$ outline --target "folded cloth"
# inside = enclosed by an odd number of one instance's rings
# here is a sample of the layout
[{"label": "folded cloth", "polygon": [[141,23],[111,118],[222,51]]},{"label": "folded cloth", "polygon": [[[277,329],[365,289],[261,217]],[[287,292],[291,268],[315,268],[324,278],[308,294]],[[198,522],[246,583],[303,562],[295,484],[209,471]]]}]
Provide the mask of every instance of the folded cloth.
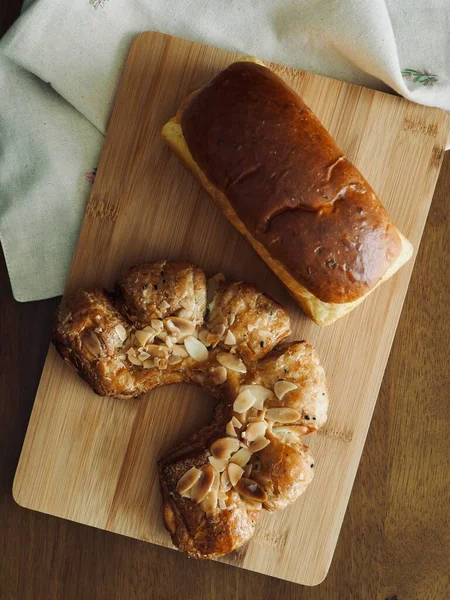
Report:
[{"label": "folded cloth", "polygon": [[447,0],[263,0],[251,2],[239,0],[127,0],[26,0],[23,13],[0,43],[0,234],[15,298],[24,301],[48,298],[62,293],[110,113],[119,76],[133,38],[141,31],[155,30],[233,50],[386,91],[390,88],[415,102],[450,109],[450,6]]}]

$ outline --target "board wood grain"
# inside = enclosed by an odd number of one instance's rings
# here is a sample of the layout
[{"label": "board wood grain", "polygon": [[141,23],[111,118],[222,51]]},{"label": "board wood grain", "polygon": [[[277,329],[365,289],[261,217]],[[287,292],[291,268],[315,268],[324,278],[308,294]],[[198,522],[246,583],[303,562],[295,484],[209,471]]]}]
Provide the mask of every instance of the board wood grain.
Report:
[{"label": "board wood grain", "polygon": [[[413,259],[351,314],[326,329],[318,328],[301,312],[278,281],[159,139],[161,128],[187,94],[237,58],[237,54],[155,33],[144,33],[135,40],[126,63],[68,283],[67,294],[86,284],[112,286],[120,271],[134,263],[163,258],[192,260],[212,274],[221,270],[227,277],[253,281],[287,307],[292,321],[293,339],[308,339],[316,347],[327,372],[331,399],[329,421],[319,434],[308,439],[316,458],[316,477],[307,492],[296,503],[281,513],[261,515],[254,539],[246,548],[222,560],[240,567],[313,586],[323,580],[330,564],[413,267]],[[162,453],[207,422],[212,414],[212,400],[199,390],[182,385],[157,390],[134,402],[98,398],[59,358],[53,348],[49,350],[14,482],[14,498],[22,506],[169,547],[170,539],[162,524],[156,461]],[[401,231],[413,242],[417,251],[449,133],[449,120],[443,111],[417,105],[400,98],[273,64],[269,65],[299,92],[381,197]]]}]

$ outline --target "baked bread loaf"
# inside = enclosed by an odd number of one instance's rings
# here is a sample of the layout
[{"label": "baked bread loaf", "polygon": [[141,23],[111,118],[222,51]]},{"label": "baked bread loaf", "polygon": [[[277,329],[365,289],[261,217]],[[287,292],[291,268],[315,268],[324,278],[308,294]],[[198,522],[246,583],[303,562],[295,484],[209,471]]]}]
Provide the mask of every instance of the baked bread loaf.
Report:
[{"label": "baked bread loaf", "polygon": [[276,275],[280,278],[303,309],[318,325],[328,325],[354,308],[381,283],[393,275],[412,255],[412,246],[396,228],[373,190],[355,166],[348,161],[319,121],[298,95],[270,70],[254,59],[244,59],[231,65],[184,101],[176,116],[164,126],[161,136],[199,180],[231,223],[241,232]]},{"label": "baked bread loaf", "polygon": [[324,371],[313,348],[305,341],[280,344],[290,333],[289,316],[280,305],[250,284],[225,282],[219,275],[209,280],[208,291],[203,270],[188,263],[160,261],[131,268],[121,277],[114,295],[101,290],[80,290],[73,298],[65,299],[56,313],[53,340],[60,354],[90,385],[97,394],[129,399],[162,385],[184,382],[201,386],[219,401],[212,423],[163,457],[158,464],[163,501],[163,519],[175,545],[194,558],[215,558],[235,550],[251,539],[261,508],[271,511],[285,508],[303,492],[313,477],[314,460],[300,436],[314,432],[326,422],[328,402]]}]

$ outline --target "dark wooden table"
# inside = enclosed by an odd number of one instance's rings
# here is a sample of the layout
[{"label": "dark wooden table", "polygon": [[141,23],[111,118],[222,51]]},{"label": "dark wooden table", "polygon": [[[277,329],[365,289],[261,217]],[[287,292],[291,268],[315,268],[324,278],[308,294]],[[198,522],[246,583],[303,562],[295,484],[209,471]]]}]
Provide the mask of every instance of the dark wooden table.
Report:
[{"label": "dark wooden table", "polygon": [[[450,304],[450,151],[445,157],[412,280],[333,562],[327,579],[318,587],[308,588],[211,562],[189,560],[179,553],[19,508],[11,497],[12,482],[50,337],[50,325],[57,299],[20,305],[13,300],[3,256],[0,269],[0,600],[88,600],[192,599],[199,600],[228,599],[412,600],[443,600],[449,598],[450,549],[449,528],[450,454],[450,378],[449,374]],[[21,0],[11,0],[0,5],[0,36],[18,13]]]}]

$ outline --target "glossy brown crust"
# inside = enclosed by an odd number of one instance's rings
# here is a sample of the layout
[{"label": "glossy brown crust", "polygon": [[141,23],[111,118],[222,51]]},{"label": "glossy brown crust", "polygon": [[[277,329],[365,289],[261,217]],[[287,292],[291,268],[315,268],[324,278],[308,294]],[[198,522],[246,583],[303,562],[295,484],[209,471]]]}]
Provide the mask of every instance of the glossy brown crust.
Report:
[{"label": "glossy brown crust", "polygon": [[[288,380],[298,387],[279,400],[274,394],[266,401],[267,408],[293,408],[299,418],[288,426],[269,422],[266,436],[270,441],[269,446],[251,456],[252,478],[265,498],[263,507],[271,511],[281,509],[294,501],[306,488],[312,478],[314,462],[300,436],[316,431],[326,420],[328,401],[324,372],[312,347],[306,341],[280,344],[290,333],[289,316],[280,305],[249,283],[228,283],[219,278],[209,285],[209,306],[205,276],[202,270],[190,263],[161,261],[133,267],[122,276],[113,295],[101,290],[79,290],[74,297],[64,300],[56,313],[53,340],[61,356],[72,365],[98,394],[126,399],[135,397],[158,386],[184,382],[201,386],[219,401],[212,422],[189,439],[167,453],[158,463],[163,502],[163,519],[175,545],[193,558],[215,558],[236,550],[252,538],[260,510],[249,504],[233,489],[226,491],[226,508],[209,510],[177,492],[177,482],[192,467],[212,469],[209,462],[211,444],[217,439],[227,436],[227,424],[234,417],[238,417],[244,429],[252,420],[261,418],[259,409],[251,408],[244,414],[234,412],[234,402],[242,385],[258,384],[271,391],[279,380]],[[180,317],[189,320],[196,329],[225,330],[232,334],[234,355],[242,360],[246,368],[246,373],[228,370],[224,381],[219,383],[214,378],[218,354],[231,352],[223,336],[208,351],[208,357],[201,363],[187,356],[176,364],[169,364],[163,368],[145,368],[131,364],[125,355],[127,344],[136,331],[152,324],[152,320]],[[157,338],[150,343],[166,349],[164,341]]]},{"label": "glossy brown crust", "polygon": [[300,98],[277,76],[264,66],[250,62],[238,62],[229,66],[184,104],[180,117],[182,132],[193,158],[214,186],[223,192],[248,230],[295,278],[320,300],[331,303],[347,303],[362,297],[374,287],[401,253],[402,243],[399,234],[373,190],[359,172],[343,155],[329,134]]}]

